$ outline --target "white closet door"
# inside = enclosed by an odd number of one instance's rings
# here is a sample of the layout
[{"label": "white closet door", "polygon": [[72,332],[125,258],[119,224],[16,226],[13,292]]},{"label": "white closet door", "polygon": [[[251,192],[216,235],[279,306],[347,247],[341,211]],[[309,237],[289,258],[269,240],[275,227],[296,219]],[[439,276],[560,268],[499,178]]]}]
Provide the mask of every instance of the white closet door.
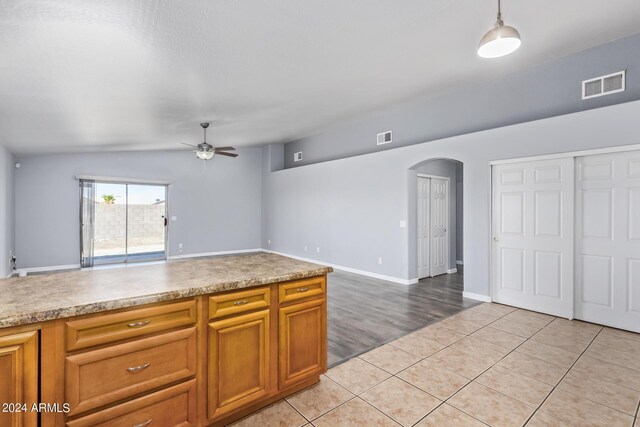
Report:
[{"label": "white closet door", "polygon": [[574,162],[573,158],[495,165],[492,169],[492,288],[493,301],[568,318],[573,318],[573,244]]},{"label": "white closet door", "polygon": [[431,276],[429,267],[430,263],[430,222],[429,218],[430,212],[430,178],[418,177],[417,182],[418,193],[417,200],[418,213],[417,214],[417,238],[418,278],[420,279]]},{"label": "white closet door", "polygon": [[640,150],[613,154],[586,156],[577,159],[576,194],[576,318],[629,330],[640,332]]},{"label": "white closet door", "polygon": [[435,276],[445,274],[448,268],[448,235],[447,231],[448,223],[448,181],[443,179],[431,178],[431,261],[430,268],[431,276]]}]

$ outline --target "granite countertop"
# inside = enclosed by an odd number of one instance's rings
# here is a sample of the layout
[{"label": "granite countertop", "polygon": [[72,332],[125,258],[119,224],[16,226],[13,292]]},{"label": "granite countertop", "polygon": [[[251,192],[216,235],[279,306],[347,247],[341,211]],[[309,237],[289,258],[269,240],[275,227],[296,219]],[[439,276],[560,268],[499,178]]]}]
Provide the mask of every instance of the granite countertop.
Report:
[{"label": "granite countertop", "polygon": [[333,271],[331,267],[305,262],[270,253],[254,254],[172,261],[151,265],[132,265],[120,268],[97,269],[0,279],[0,328],[27,324],[128,307],[274,283],[316,276]]}]

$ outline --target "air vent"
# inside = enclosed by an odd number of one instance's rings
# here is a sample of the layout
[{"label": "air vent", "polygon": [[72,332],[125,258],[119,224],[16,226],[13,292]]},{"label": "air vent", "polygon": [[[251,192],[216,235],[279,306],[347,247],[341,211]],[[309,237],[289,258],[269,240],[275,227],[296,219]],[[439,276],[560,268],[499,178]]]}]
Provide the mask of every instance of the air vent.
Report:
[{"label": "air vent", "polygon": [[293,158],[294,156],[294,162],[297,162],[302,160],[302,152],[295,152]]},{"label": "air vent", "polygon": [[621,71],[619,72],[599,77],[592,79],[586,80],[582,82],[582,100],[621,92],[625,90],[625,71]]},{"label": "air vent", "polygon": [[392,142],[392,132],[390,131],[389,131],[377,134],[377,145],[381,145],[386,144]]}]

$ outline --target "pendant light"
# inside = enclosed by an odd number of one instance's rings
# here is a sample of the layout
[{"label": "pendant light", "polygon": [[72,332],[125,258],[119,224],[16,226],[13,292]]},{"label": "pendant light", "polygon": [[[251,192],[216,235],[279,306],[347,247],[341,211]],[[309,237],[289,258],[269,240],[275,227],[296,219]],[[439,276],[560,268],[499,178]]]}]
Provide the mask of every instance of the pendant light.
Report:
[{"label": "pendant light", "polygon": [[485,58],[498,58],[512,53],[520,47],[521,41],[519,32],[514,28],[510,26],[505,26],[502,19],[501,10],[501,0],[498,0],[498,12],[495,27],[486,33],[481,40],[478,49],[478,56]]}]

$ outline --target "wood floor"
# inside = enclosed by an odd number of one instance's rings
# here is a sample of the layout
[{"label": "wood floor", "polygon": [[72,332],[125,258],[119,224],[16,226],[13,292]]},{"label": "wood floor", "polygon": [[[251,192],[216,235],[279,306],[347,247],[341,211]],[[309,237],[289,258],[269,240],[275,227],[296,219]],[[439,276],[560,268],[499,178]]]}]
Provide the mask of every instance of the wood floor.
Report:
[{"label": "wood floor", "polygon": [[463,274],[460,268],[459,273],[421,280],[418,284],[409,286],[385,281],[337,270],[328,275],[328,365],[332,366],[449,316],[480,303],[462,297],[463,283]]}]

